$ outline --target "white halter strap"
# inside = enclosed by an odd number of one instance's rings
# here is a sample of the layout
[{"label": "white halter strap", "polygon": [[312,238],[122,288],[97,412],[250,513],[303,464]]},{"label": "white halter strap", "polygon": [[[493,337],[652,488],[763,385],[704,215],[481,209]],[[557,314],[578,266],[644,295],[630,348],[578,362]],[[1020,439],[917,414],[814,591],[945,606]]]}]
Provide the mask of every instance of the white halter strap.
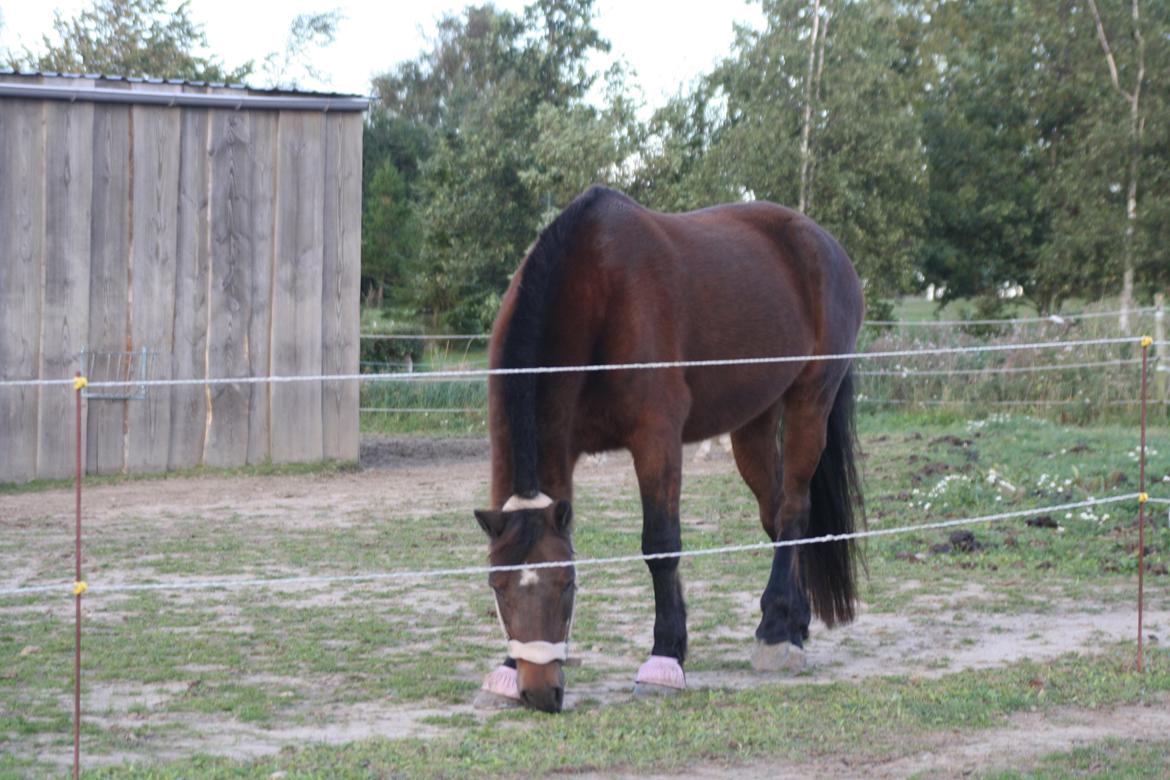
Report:
[{"label": "white halter strap", "polygon": [[526,498],[516,495],[511,496],[502,507],[502,511],[514,511],[526,509],[543,509],[553,504],[552,498],[542,493],[538,493],[534,498]]},{"label": "white halter strap", "polygon": [[538,641],[522,642],[511,639],[508,643],[508,656],[514,659],[527,661],[535,664],[542,665],[557,661],[564,662],[567,658],[567,642],[550,643],[545,641]]}]

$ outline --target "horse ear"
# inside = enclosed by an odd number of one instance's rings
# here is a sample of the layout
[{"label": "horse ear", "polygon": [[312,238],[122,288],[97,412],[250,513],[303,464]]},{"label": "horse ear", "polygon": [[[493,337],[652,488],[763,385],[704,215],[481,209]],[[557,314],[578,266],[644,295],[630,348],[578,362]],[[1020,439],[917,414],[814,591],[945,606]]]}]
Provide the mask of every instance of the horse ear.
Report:
[{"label": "horse ear", "polygon": [[570,526],[572,519],[572,509],[569,501],[565,500],[559,500],[554,507],[554,512],[555,524],[558,530],[564,531]]},{"label": "horse ear", "polygon": [[503,532],[505,521],[504,513],[501,511],[485,510],[475,510],[474,514],[479,524],[486,534],[491,538],[496,538]]}]

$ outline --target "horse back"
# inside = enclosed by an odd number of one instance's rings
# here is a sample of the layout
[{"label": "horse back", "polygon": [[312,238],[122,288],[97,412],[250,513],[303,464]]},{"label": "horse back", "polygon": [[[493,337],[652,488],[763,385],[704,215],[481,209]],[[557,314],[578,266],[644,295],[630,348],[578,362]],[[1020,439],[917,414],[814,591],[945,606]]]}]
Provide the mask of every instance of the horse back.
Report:
[{"label": "horse back", "polygon": [[595,319],[615,342],[625,342],[624,358],[652,360],[693,360],[844,352],[852,349],[864,309],[860,282],[846,253],[829,233],[801,213],[769,202],[729,204],[681,214],[661,214],[641,207],[625,198],[600,206],[592,228],[588,250],[581,253],[575,284],[565,288],[565,303],[571,306],[575,289],[603,288],[600,295],[587,296],[595,314],[603,306],[606,314]]}]

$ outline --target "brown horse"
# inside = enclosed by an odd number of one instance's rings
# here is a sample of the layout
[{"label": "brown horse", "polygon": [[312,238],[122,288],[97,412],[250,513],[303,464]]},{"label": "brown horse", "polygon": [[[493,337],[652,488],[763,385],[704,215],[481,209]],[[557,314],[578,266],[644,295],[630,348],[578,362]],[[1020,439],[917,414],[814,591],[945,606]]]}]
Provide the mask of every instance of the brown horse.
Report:
[{"label": "brown horse", "polygon": [[[737,468],[758,500],[762,526],[771,541],[850,532],[860,500],[853,460],[853,401],[848,360],[835,359],[729,366],[496,375],[489,382],[493,509],[475,512],[489,539],[492,565],[518,565],[571,559],[572,475],[579,456],[626,447],[633,456],[643,507],[642,551],[647,554],[681,550],[679,504],[683,445],[730,431]],[[663,214],[647,210],[619,192],[595,186],[578,197],[541,234],[514,276],[491,335],[491,366],[518,368],[852,353],[864,310],[860,282],[844,250],[826,231],[798,212],[765,202],[723,205],[684,214]],[[508,659],[484,681],[486,695],[514,699],[549,712],[563,707],[563,670],[574,604],[574,568],[560,567],[492,573],[490,580],[508,643]],[[763,598],[753,663],[763,671],[801,663],[812,611],[829,626],[853,620],[855,566],[850,542],[777,548]],[[685,688],[686,618],[677,557],[648,561],[656,602],[653,649],[636,677],[636,692],[670,691]]]}]

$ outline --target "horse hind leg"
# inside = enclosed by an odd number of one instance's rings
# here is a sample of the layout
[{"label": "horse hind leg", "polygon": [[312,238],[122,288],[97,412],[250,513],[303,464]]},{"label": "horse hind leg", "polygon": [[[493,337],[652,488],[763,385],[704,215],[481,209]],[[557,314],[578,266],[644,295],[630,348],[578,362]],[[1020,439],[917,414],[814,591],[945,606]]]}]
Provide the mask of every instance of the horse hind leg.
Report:
[{"label": "horse hind leg", "polygon": [[[768,584],[761,598],[762,621],[756,631],[757,646],[753,654],[753,666],[759,671],[799,670],[804,667],[803,640],[807,638],[811,612],[798,569],[794,564],[792,547],[781,547],[774,551],[772,569]],[[776,438],[781,406],[779,402],[775,407],[732,434],[733,454],[742,477],[757,499],[762,526],[769,539],[774,541],[780,538],[784,500],[785,471]]]}]

